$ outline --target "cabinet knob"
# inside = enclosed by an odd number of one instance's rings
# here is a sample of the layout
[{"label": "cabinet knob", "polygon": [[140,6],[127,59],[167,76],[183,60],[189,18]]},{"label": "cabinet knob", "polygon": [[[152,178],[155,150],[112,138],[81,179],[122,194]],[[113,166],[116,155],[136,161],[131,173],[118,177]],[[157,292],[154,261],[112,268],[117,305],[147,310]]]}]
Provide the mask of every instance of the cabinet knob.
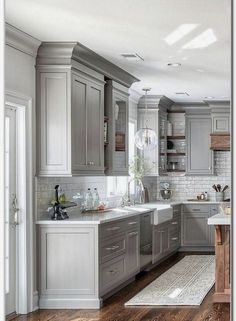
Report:
[{"label": "cabinet knob", "polygon": [[91,165],[90,166],[94,165],[94,162],[93,161],[89,161],[88,163],[87,161],[87,165]]},{"label": "cabinet knob", "polygon": [[213,168],[211,166],[207,169],[211,170]]}]

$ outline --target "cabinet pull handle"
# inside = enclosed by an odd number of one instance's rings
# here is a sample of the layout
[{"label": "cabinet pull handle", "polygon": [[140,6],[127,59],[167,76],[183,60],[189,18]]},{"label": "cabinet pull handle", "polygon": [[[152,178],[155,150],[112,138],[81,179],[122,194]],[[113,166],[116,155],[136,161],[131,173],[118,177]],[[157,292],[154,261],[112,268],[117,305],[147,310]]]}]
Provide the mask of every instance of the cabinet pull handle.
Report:
[{"label": "cabinet pull handle", "polygon": [[108,273],[113,274],[115,274],[119,272],[116,270],[111,270],[109,271],[108,272]]},{"label": "cabinet pull handle", "polygon": [[107,228],[107,231],[115,231],[120,229],[120,227],[110,227],[112,228]]},{"label": "cabinet pull handle", "polygon": [[191,209],[194,211],[200,211],[200,209]]},{"label": "cabinet pull handle", "polygon": [[132,225],[137,224],[137,222],[133,221],[134,222],[130,222],[127,224]]},{"label": "cabinet pull handle", "polygon": [[130,232],[129,234],[130,236],[135,235],[139,234],[137,233],[139,232]]},{"label": "cabinet pull handle", "polygon": [[213,168],[211,166],[207,169],[211,170]]},{"label": "cabinet pull handle", "polygon": [[179,223],[176,221],[171,223],[173,225],[177,225]]},{"label": "cabinet pull handle", "polygon": [[118,249],[119,249],[120,246],[114,246],[106,248],[106,250],[110,250],[108,251],[113,250],[111,251]]},{"label": "cabinet pull handle", "polygon": [[174,241],[178,240],[178,237],[174,237],[172,238],[170,239]]},{"label": "cabinet pull handle", "polygon": [[89,161],[88,163],[87,161],[87,165],[91,165],[90,166],[94,165],[94,162],[93,161]]}]

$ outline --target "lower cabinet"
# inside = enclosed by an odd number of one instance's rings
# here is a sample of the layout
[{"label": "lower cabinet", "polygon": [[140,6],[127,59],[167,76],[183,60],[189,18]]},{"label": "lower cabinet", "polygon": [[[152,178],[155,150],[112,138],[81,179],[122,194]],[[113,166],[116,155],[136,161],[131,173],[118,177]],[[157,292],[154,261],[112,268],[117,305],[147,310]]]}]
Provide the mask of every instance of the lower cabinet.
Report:
[{"label": "lower cabinet", "polygon": [[140,266],[140,248],[139,231],[137,230],[134,230],[127,232],[126,238],[127,242],[126,261],[126,271],[128,275],[137,274],[135,273],[139,272]]},{"label": "lower cabinet", "polygon": [[173,219],[169,221],[159,225],[153,227],[153,257],[152,262],[155,263],[157,262],[178,249],[180,246],[181,219],[181,211],[180,206],[174,206],[173,209]]},{"label": "lower cabinet", "polygon": [[[139,215],[131,218],[101,225],[100,230],[99,254],[100,286],[100,295],[103,296],[113,290],[121,284],[139,272],[140,268],[140,232]],[[112,234],[108,233],[112,232]]]},{"label": "lower cabinet", "polygon": [[199,205],[193,204],[195,205],[189,205],[187,206],[183,205],[182,220],[182,245],[185,249],[185,247],[196,247],[197,249],[214,246],[214,226],[209,226],[207,222],[209,217],[218,213],[218,205],[204,205],[206,204]]}]

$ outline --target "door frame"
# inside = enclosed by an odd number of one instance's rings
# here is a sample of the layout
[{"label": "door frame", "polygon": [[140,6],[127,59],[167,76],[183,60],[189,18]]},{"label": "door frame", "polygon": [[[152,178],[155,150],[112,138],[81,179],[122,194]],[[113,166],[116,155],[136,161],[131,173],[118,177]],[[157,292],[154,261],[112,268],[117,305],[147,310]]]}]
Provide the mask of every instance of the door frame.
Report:
[{"label": "door frame", "polygon": [[34,293],[34,286],[35,268],[34,264],[35,250],[36,248],[34,234],[35,236],[34,214],[34,190],[35,156],[35,125],[35,114],[33,108],[32,98],[24,96],[16,92],[9,91],[5,91],[5,106],[13,107],[16,111],[16,139],[17,171],[17,182],[18,200],[19,208],[23,209],[22,214],[20,217],[20,224],[17,228],[16,239],[16,313],[22,314],[26,314],[36,309],[38,304],[37,293]]}]

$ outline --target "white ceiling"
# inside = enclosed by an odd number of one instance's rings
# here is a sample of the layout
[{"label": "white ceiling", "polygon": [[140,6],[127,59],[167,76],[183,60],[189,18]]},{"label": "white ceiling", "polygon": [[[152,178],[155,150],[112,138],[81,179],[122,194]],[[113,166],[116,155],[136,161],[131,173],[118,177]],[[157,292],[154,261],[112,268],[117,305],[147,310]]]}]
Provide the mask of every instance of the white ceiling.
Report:
[{"label": "white ceiling", "polygon": [[[134,84],[132,88],[141,93],[143,87],[147,86],[152,88],[151,94],[165,95],[175,101],[182,101],[191,102],[204,100],[206,96],[211,96],[215,99],[226,100],[230,99],[230,75],[231,31],[230,27],[231,0],[100,0],[6,0],[6,21],[42,41],[78,41],[126,70],[141,80],[139,83]],[[145,61],[128,61],[119,55],[122,53],[137,53],[143,57]],[[177,33],[173,44],[167,37],[176,31],[185,29],[187,34]],[[171,67],[166,65],[170,62],[180,62],[182,67]],[[175,92],[187,92],[189,96],[177,96]],[[193,38],[197,48],[182,48],[192,46]],[[196,38],[200,35],[200,41]]]}]

